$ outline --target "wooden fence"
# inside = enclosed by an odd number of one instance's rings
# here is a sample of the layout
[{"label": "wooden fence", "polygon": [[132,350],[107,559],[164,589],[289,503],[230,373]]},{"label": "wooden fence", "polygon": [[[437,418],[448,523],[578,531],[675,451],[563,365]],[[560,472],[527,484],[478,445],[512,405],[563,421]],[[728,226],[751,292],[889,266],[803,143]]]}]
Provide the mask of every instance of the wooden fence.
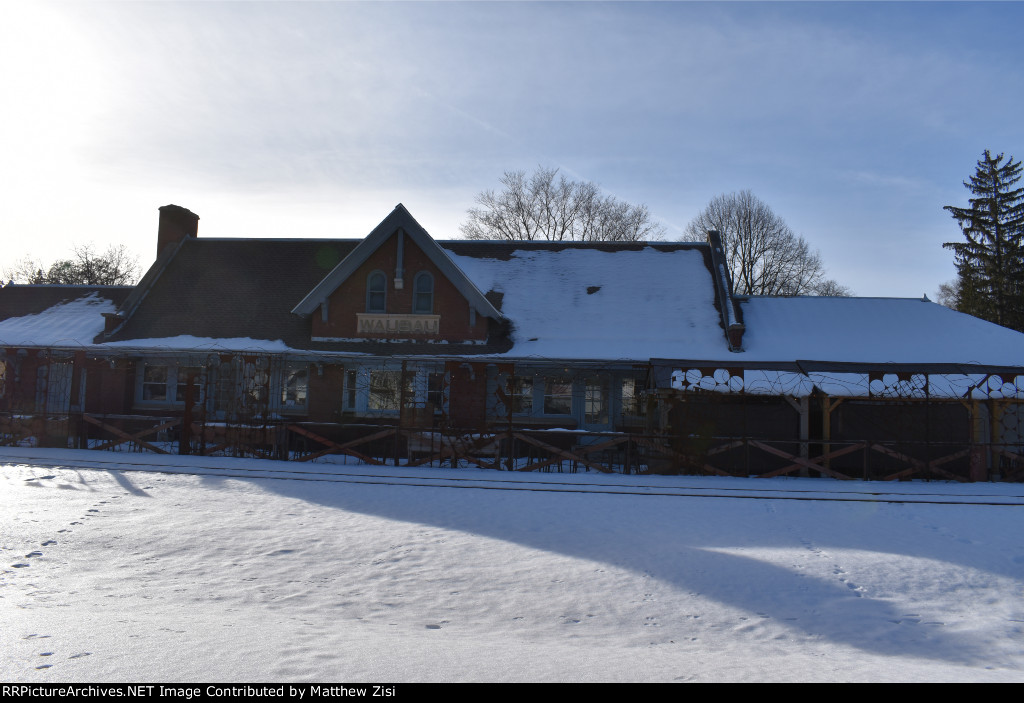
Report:
[{"label": "wooden fence", "polygon": [[0,446],[52,446],[100,450],[243,457],[300,461],[358,462],[373,465],[467,467],[512,471],[690,474],[741,477],[799,476],[875,480],[1024,480],[1024,453],[1018,444],[968,441],[895,441],[891,439],[806,439],[643,433],[603,433],[505,428],[490,431],[357,423],[343,424],[276,421],[257,424],[186,422],[185,418],[132,415],[19,415],[0,413]]}]

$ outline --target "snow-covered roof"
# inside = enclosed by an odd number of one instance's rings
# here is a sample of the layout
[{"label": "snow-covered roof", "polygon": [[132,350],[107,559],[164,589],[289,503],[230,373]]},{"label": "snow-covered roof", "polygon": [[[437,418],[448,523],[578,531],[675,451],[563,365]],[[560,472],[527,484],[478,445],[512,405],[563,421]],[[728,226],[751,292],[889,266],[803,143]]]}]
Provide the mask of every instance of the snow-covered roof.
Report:
[{"label": "snow-covered roof", "polygon": [[502,295],[501,312],[512,321],[512,347],[502,356],[566,359],[646,360],[659,356],[702,358],[728,355],[728,346],[715,305],[715,289],[702,252],[695,248],[659,250],[648,246],[612,251],[578,248],[555,250],[517,249],[504,259],[452,254],[451,258],[480,290]]},{"label": "snow-covered roof", "polygon": [[81,297],[58,303],[37,313],[12,317],[0,321],[0,346],[79,347],[91,345],[93,338],[104,329],[103,313],[113,313],[116,309],[115,302],[95,291],[79,291]]},{"label": "snow-covered roof", "polygon": [[1005,328],[922,299],[831,297],[802,297],[788,298],[752,297],[741,305],[746,331],[743,342],[744,352],[735,356],[746,361],[768,362],[800,360],[876,364],[951,364],[1024,367],[1024,334]]},{"label": "snow-covered roof", "polygon": [[[709,245],[676,243],[589,243],[445,241],[436,243],[479,296],[501,313],[502,321],[490,320],[489,338],[483,343],[403,342],[352,339],[328,342],[312,341],[309,320],[291,312],[362,240],[263,240],[191,238],[156,269],[142,296],[127,288],[64,288],[45,286],[10,286],[0,289],[0,346],[80,347],[177,352],[220,350],[315,355],[417,356],[644,363],[651,360],[667,373],[658,383],[666,386],[670,371],[713,366],[799,372],[792,381],[763,377],[761,386],[865,385],[835,373],[860,374],[884,365],[901,366],[904,373],[928,365],[946,365],[945,374],[1024,368],[1024,335],[920,299],[816,297],[740,299],[738,318],[745,327],[741,351],[731,351],[723,326],[722,299],[716,288]],[[115,303],[128,300],[133,311],[111,337],[103,339],[104,313],[115,313]],[[827,371],[827,377],[811,379],[806,372]]]}]

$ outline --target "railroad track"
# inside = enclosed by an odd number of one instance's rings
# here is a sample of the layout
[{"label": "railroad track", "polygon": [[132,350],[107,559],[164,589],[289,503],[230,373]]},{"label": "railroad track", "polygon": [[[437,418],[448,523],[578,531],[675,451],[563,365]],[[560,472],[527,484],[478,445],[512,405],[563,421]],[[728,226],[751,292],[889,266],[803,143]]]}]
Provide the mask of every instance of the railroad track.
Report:
[{"label": "railroad track", "polygon": [[967,495],[935,491],[907,493],[896,491],[815,490],[810,488],[661,486],[631,482],[625,476],[621,482],[580,482],[529,479],[520,474],[515,478],[503,479],[487,473],[480,477],[444,477],[402,473],[358,473],[350,471],[332,471],[329,464],[320,464],[323,470],[282,469],[259,467],[228,467],[197,464],[143,464],[139,462],[75,458],[72,462],[63,462],[48,458],[0,455],[0,463],[58,470],[76,469],[155,473],[178,475],[218,476],[224,478],[283,480],[312,482],[488,490],[526,491],[531,492],[712,498],[756,500],[782,500],[871,503],[1007,506],[1024,507],[1024,496],[996,494],[977,494]]}]

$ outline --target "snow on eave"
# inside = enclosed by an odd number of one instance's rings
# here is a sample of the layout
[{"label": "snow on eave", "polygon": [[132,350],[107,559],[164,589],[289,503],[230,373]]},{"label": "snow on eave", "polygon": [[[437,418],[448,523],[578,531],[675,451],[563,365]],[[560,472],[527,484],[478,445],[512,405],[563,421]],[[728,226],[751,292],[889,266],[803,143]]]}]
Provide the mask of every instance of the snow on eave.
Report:
[{"label": "snow on eave", "polygon": [[175,337],[159,338],[137,339],[103,343],[103,347],[112,349],[148,351],[156,350],[191,352],[199,351],[214,352],[262,352],[277,353],[295,351],[281,340],[263,340],[248,338],[219,338],[197,337],[189,335],[180,335]]}]

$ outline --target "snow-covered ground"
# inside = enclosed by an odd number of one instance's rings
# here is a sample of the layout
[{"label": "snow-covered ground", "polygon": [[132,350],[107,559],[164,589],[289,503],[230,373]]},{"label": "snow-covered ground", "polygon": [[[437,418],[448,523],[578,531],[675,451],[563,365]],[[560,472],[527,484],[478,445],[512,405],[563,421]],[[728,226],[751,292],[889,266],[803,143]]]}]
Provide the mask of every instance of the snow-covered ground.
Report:
[{"label": "snow-covered ground", "polygon": [[[0,679],[7,681],[736,681],[1024,681],[1024,486],[1015,484],[870,483],[791,479],[764,480],[552,474],[513,475],[479,470],[410,469],[12,448],[0,449]],[[851,501],[794,500],[833,496]],[[172,464],[201,474],[172,473]],[[902,497],[931,503],[884,502]]]}]

